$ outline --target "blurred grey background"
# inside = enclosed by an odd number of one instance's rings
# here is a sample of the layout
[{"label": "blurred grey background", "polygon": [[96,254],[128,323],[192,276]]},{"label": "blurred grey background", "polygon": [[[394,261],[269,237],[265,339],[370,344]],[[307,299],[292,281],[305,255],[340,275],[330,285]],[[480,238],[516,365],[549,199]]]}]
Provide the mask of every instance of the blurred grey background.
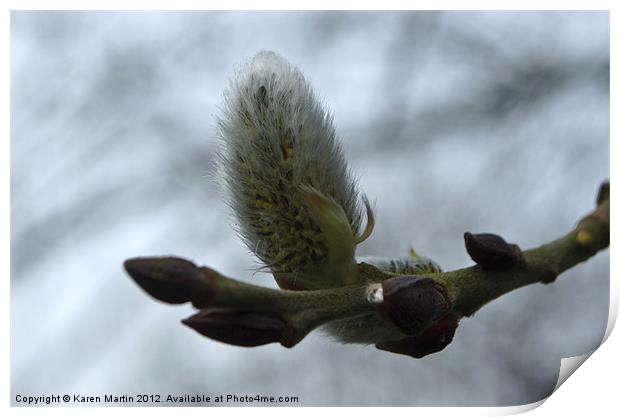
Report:
[{"label": "blurred grey background", "polygon": [[231,219],[212,175],[216,115],[227,83],[235,68],[262,48],[278,51],[302,70],[332,110],[344,150],[366,193],[375,201],[378,218],[374,235],[358,250],[359,255],[401,256],[411,245],[449,269],[471,265],[462,243],[462,232],[496,232],[527,249],[562,235],[593,207],[598,185],[609,176],[609,18],[604,12],[15,12],[11,15],[11,400],[18,394],[179,394],[296,395],[300,405],[517,405],[544,399],[555,387],[561,357],[583,354],[599,346],[607,321],[609,293],[609,256],[606,252],[564,274],[553,285],[536,285],[505,295],[460,324],[453,343],[441,353],[417,360],[367,347],[338,345],[315,332],[291,351],[274,344],[250,350],[207,340],[178,322],[192,312],[189,306],[173,307],[152,301],[122,271],[122,260],[133,256],[175,254],[213,267],[233,277],[273,287],[269,275],[252,274],[257,262],[232,232]]}]

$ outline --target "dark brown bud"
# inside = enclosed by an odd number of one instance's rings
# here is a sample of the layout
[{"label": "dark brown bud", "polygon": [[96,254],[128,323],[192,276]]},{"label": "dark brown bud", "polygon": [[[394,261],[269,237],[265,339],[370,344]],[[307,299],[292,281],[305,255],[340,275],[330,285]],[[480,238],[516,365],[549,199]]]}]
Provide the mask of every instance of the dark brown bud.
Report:
[{"label": "dark brown bud", "polygon": [[407,334],[414,335],[420,333],[439,317],[446,313],[451,307],[445,291],[441,285],[430,278],[421,276],[402,276],[388,279],[382,282],[383,296],[383,301],[378,307],[379,312]]},{"label": "dark brown bud", "polygon": [[466,249],[471,258],[482,267],[486,269],[501,269],[509,267],[521,259],[521,251],[517,245],[509,244],[499,235],[487,233],[475,234],[467,232],[464,235]]},{"label": "dark brown bud", "polygon": [[206,299],[212,295],[214,288],[211,282],[201,269],[191,262],[180,258],[172,257],[162,257],[160,258],[135,258],[124,261],[124,266],[127,272],[139,286],[156,299],[169,303],[178,304],[191,301],[197,298]]},{"label": "dark brown bud", "polygon": [[610,199],[610,185],[609,181],[606,181],[600,186],[599,191],[597,197],[597,205],[600,205],[605,201]]},{"label": "dark brown bud", "polygon": [[458,325],[458,321],[454,315],[450,314],[417,336],[412,336],[399,340],[379,343],[375,345],[378,349],[395,353],[411,356],[415,358],[421,358],[430,354],[438,352],[442,350],[452,342],[456,329]]},{"label": "dark brown bud", "polygon": [[285,323],[281,319],[264,314],[247,312],[202,310],[198,313],[185,319],[181,322],[203,335],[209,338],[232,345],[249,347],[258,346],[270,343],[279,342],[285,329]]}]

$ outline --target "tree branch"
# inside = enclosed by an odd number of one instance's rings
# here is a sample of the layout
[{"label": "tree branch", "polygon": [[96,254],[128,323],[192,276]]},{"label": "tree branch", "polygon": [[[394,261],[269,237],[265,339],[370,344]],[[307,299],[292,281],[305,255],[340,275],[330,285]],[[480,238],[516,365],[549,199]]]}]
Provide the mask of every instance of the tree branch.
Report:
[{"label": "tree branch", "polygon": [[559,274],[590,258],[598,252],[608,247],[610,238],[610,216],[609,183],[604,183],[600,188],[596,209],[580,220],[576,227],[564,236],[549,243],[522,253],[522,259],[511,266],[502,270],[486,270],[479,265],[441,274],[440,280],[455,291],[453,301],[455,310],[466,316],[470,316],[485,304],[515,289],[538,282],[548,284],[554,281]]},{"label": "tree branch", "polygon": [[318,326],[327,323],[346,323],[353,319],[358,327],[363,325],[380,327],[366,343],[375,343],[379,349],[419,357],[441,350],[450,343],[460,317],[471,315],[487,303],[515,289],[535,283],[551,283],[564,271],[588,259],[609,245],[609,182],[600,188],[596,209],[581,220],[573,230],[555,241],[523,252],[515,245],[510,245],[497,235],[465,233],[466,248],[478,265],[453,271],[411,276],[402,276],[380,270],[366,263],[358,263],[358,272],[364,284],[309,291],[278,290],[261,287],[231,279],[208,267],[198,267],[189,261],[175,257],[130,259],[123,264],[130,276],[149,294],[159,300],[174,304],[191,302],[200,312],[182,322],[205,336],[228,343],[243,346],[255,346],[273,342],[292,347]]},{"label": "tree branch", "polygon": [[305,291],[276,290],[242,282],[225,276],[208,267],[198,267],[189,261],[174,257],[136,258],[125,261],[125,268],[132,278],[148,293],[155,298],[168,303],[177,304],[191,302],[193,306],[201,310],[214,309],[225,309],[256,313],[280,319],[286,324],[280,342],[288,347],[295,345],[312,330],[322,324],[335,319],[353,316],[373,311],[372,302],[367,299],[367,285],[351,286],[325,290]]}]

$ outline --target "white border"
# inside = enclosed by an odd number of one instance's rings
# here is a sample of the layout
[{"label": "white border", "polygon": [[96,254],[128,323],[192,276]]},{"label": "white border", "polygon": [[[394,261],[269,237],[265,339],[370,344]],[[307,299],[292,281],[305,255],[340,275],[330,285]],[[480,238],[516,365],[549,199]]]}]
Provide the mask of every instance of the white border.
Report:
[{"label": "white border", "polygon": [[149,1],[139,0],[80,1],[72,0],[47,1],[43,0],[30,0],[14,1],[8,0],[8,9],[21,10],[53,10],[57,9],[80,10],[343,10],[347,9],[370,10],[546,10],[609,10],[613,2],[609,0],[573,1],[569,0],[564,1],[542,0],[502,1],[502,2],[486,0],[470,1],[448,0],[425,1],[389,0],[378,1],[358,0],[337,0],[295,1],[275,0],[259,2],[248,0],[212,1],[188,0],[153,0]]},{"label": "white border", "polygon": [[[10,75],[9,71],[10,43],[10,10],[46,10],[59,9],[82,10],[180,10],[184,9],[231,10],[239,9],[250,10],[327,10],[355,8],[369,10],[391,9],[396,10],[416,9],[421,10],[486,10],[610,10],[611,28],[611,75],[618,70],[618,59],[613,47],[618,45],[616,25],[618,20],[611,1],[552,1],[546,0],[498,1],[408,1],[384,0],[380,2],[360,1],[300,1],[293,3],[289,1],[271,1],[267,2],[243,1],[213,2],[190,0],[165,1],[161,0],[141,1],[40,1],[9,1],[2,17],[2,46],[6,63],[2,67],[2,78],[6,87],[1,116],[6,139],[2,141],[1,166],[5,173],[0,181],[2,194],[5,198],[1,206],[4,229],[7,233],[2,245],[0,265],[4,267],[5,315],[2,322],[3,334],[9,336],[10,292],[9,284],[10,264],[10,202],[10,140],[9,115],[10,103]],[[611,256],[611,286],[610,315],[606,335],[607,340],[592,356],[542,407],[535,408],[542,403],[516,407],[492,408],[416,408],[415,412],[430,416],[449,415],[482,416],[516,414],[536,408],[532,414],[542,416],[569,413],[591,412],[601,416],[609,415],[617,409],[615,381],[618,368],[619,337],[616,332],[610,334],[616,319],[618,306],[618,262]],[[81,415],[85,413],[106,416],[113,412],[122,415],[135,412],[151,416],[165,416],[178,412],[204,416],[205,409],[131,408],[26,408],[10,407],[10,368],[9,343],[2,345],[4,378],[1,385],[5,394],[4,403],[9,415],[20,415],[34,411],[54,415]],[[242,412],[254,415],[294,414],[309,415],[317,411],[307,408],[244,408]],[[611,121],[611,177],[617,178],[615,167],[618,161],[617,124],[612,116]],[[354,409],[355,414],[386,412],[409,416],[412,411],[406,408],[391,408],[381,411],[374,408]],[[611,89],[611,114],[617,114],[617,84],[612,76]],[[232,408],[208,409],[209,414],[216,412],[223,415],[229,415],[239,410]],[[612,225],[612,249],[615,245],[617,226],[615,221]],[[617,207],[617,200],[612,193],[612,208]],[[327,409],[320,412],[331,411],[341,413],[340,409]]]}]

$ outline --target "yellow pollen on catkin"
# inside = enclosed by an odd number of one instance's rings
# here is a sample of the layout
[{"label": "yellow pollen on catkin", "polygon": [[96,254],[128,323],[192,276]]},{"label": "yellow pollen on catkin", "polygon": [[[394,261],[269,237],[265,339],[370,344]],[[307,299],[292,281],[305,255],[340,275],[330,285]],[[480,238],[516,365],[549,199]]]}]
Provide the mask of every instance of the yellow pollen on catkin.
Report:
[{"label": "yellow pollen on catkin", "polygon": [[272,208],[273,206],[273,204],[263,200],[256,199],[255,202],[255,206],[259,209],[263,209],[268,210]]},{"label": "yellow pollen on catkin", "polygon": [[586,231],[582,230],[577,233],[576,237],[576,241],[579,245],[584,246],[588,246],[592,241],[592,234]]}]

